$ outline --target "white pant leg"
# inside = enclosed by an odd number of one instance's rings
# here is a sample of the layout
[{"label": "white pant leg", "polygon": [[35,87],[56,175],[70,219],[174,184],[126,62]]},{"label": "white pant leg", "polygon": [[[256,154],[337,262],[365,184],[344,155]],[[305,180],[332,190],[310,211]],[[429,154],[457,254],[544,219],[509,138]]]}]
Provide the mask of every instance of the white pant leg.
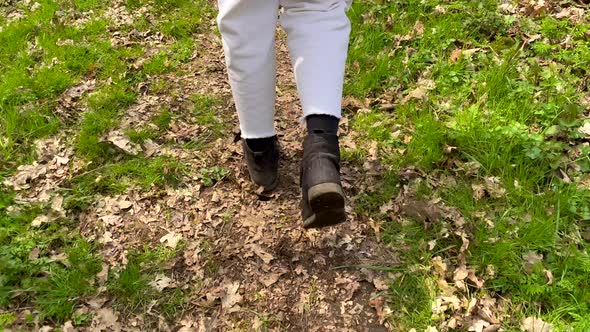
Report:
[{"label": "white pant leg", "polygon": [[217,19],[225,53],[229,79],[240,123],[242,138],[257,138],[270,137],[276,134],[274,126],[276,71],[275,51],[274,43],[278,17],[278,0],[218,0],[219,14]]},{"label": "white pant leg", "polygon": [[341,118],[341,103],[345,65],[347,56],[350,30],[350,22],[346,14],[352,0],[280,0],[285,10],[280,19],[281,24],[287,33],[287,38],[304,115],[319,114],[325,114]]}]

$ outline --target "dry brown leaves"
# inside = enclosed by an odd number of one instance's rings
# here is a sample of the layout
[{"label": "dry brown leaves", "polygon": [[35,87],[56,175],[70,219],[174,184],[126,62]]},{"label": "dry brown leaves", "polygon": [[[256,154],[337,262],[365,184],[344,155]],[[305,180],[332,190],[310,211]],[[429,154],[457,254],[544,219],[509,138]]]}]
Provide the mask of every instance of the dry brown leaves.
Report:
[{"label": "dry brown leaves", "polygon": [[553,328],[551,324],[547,323],[540,319],[535,317],[526,317],[521,323],[521,329],[526,332],[550,332],[554,329]]},{"label": "dry brown leaves", "polygon": [[450,63],[455,63],[460,60],[463,56],[470,56],[482,50],[483,49],[479,48],[466,49],[457,48],[452,51],[449,60]]},{"label": "dry brown leaves", "polygon": [[[446,206],[441,199],[434,198],[427,201],[416,199],[415,191],[422,183],[427,183],[429,187],[445,186],[454,182],[450,179],[439,177],[435,174],[427,175],[412,167],[401,171],[400,178],[407,182],[396,199],[382,206],[380,212],[389,215],[391,219],[404,223],[403,218],[408,218],[416,222],[423,223],[425,227],[429,227],[434,223],[443,224],[443,229],[438,236],[445,238],[451,236],[461,240],[461,245],[458,254],[453,260],[435,256],[431,263],[433,275],[437,278],[436,282],[438,293],[432,307],[434,318],[442,323],[431,329],[444,331],[457,329],[471,331],[486,332],[499,330],[508,304],[506,300],[492,297],[486,293],[477,292],[485,287],[485,278],[494,278],[494,268],[490,266],[486,271],[481,271],[469,265],[467,255],[472,237],[466,228],[466,220],[456,208]],[[499,194],[503,188],[497,179],[491,178],[484,182],[484,191],[489,189],[492,194]],[[431,251],[436,245],[437,237],[427,244]],[[467,171],[472,167],[464,167]]]},{"label": "dry brown leaves", "polygon": [[[283,151],[280,188],[268,198],[258,195],[248,178],[240,147],[231,136],[212,141],[204,150],[193,151],[183,148],[182,143],[204,136],[205,129],[192,122],[191,108],[183,96],[197,93],[227,100],[230,95],[224,72],[220,41],[213,33],[201,37],[200,59],[183,65],[184,76],[166,76],[170,88],[165,95],[150,95],[149,81],[137,86],[140,96],[137,102],[125,111],[121,125],[103,138],[126,153],[151,155],[168,154],[197,170],[203,167],[220,166],[231,172],[227,178],[210,187],[203,187],[198,176],[189,176],[176,188],[161,188],[145,191],[132,187],[122,195],[98,195],[90,208],[81,215],[70,216],[80,222],[81,232],[88,240],[101,243],[101,253],[105,263],[96,278],[100,295],[77,309],[81,314],[94,312],[90,330],[111,331],[144,328],[147,320],[157,317],[158,330],[204,331],[233,329],[246,321],[262,326],[261,317],[273,317],[268,329],[276,330],[287,325],[299,330],[350,331],[366,328],[377,331],[386,329],[391,314],[384,291],[388,289],[388,276],[380,272],[336,267],[359,264],[399,263],[400,259],[380,243],[373,231],[380,228],[375,222],[371,225],[353,213],[355,188],[368,188],[374,176],[353,165],[342,165],[343,180],[351,198],[349,222],[339,227],[321,231],[304,231],[300,225],[298,165],[304,131],[297,123],[299,107],[284,40],[279,38],[280,61],[277,126],[280,132]],[[163,265],[164,272],[151,280],[151,286],[158,291],[174,288],[191,289],[191,311],[182,319],[167,323],[150,310],[142,315],[126,317],[110,308],[108,299],[102,297],[107,276],[112,268],[127,265],[128,255],[135,249],[160,245],[178,249],[180,241],[186,243],[182,253]],[[39,143],[39,158],[36,163],[22,167],[4,183],[17,190],[21,200],[50,202],[56,216],[63,214],[63,199],[53,191],[71,175],[79,174],[87,165],[75,159],[69,141],[53,138]],[[149,126],[150,118],[158,112],[160,105],[166,105],[179,117],[156,142],[150,141],[142,146],[135,145],[124,135],[125,129]],[[128,13],[119,0],[105,15],[115,21],[111,29],[122,46],[144,37],[156,43],[165,42],[156,35],[125,35],[117,33],[118,27],[130,24],[136,15]],[[94,82],[87,82],[65,93],[64,108],[78,109],[81,96],[94,88]],[[236,121],[233,106],[228,102],[220,110]],[[35,225],[52,222],[53,212],[35,219]],[[372,160],[377,162],[379,151],[376,144],[371,150]],[[423,29],[417,23],[414,33],[421,34]],[[33,250],[30,255],[33,260],[39,255]],[[68,261],[64,255],[53,259]],[[162,148],[160,139],[170,144]],[[72,329],[67,323],[62,330]]]},{"label": "dry brown leaves", "polygon": [[585,17],[585,13],[588,7],[582,3],[568,2],[549,0],[520,0],[516,6],[511,2],[505,0],[499,5],[498,9],[501,13],[511,15],[519,14],[521,15],[533,17],[539,17],[543,15],[550,15],[558,19],[568,19],[575,23],[580,23],[586,20]]},{"label": "dry brown leaves", "polygon": [[59,137],[54,137],[37,141],[36,144],[38,160],[29,165],[22,165],[17,168],[17,172],[3,181],[3,185],[7,186],[18,192],[17,198],[17,202],[26,203],[36,203],[52,201],[52,208],[58,216],[63,216],[63,198],[56,196],[55,191],[69,177],[71,172],[76,173],[85,167],[85,162],[74,161],[73,156],[73,149],[67,143],[66,135]]},{"label": "dry brown leaves", "polygon": [[[97,81],[93,79],[88,79],[90,80],[83,81],[77,85],[66,90],[58,100],[58,102],[54,112],[64,123],[70,124],[74,122],[85,109],[85,106],[80,103],[81,98],[86,94],[94,90]],[[62,42],[62,46],[68,43]]]},{"label": "dry brown leaves", "polygon": [[435,81],[428,79],[420,79],[417,84],[417,87],[409,92],[403,99],[400,103],[405,104],[414,99],[417,100],[425,100],[427,97],[428,91],[433,90],[436,86]]},{"label": "dry brown leaves", "polygon": [[498,177],[485,177],[483,183],[472,183],[473,197],[477,200],[481,200],[487,195],[493,198],[500,198],[506,196],[506,190],[503,185],[501,181]]}]

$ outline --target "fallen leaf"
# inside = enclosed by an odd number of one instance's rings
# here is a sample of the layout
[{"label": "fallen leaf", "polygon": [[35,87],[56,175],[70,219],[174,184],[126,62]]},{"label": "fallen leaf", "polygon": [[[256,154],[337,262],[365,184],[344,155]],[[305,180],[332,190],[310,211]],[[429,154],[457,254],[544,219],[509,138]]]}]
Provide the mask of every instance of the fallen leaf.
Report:
[{"label": "fallen leaf", "polygon": [[167,247],[174,249],[178,245],[179,241],[183,238],[181,234],[178,234],[173,231],[164,236],[159,239],[160,243],[164,243]]},{"label": "fallen leaf", "polygon": [[585,122],[584,125],[578,128],[578,132],[585,135],[586,137],[590,137],[590,122]]},{"label": "fallen leaf", "polygon": [[58,195],[53,198],[51,205],[51,209],[55,212],[60,216],[65,216],[65,212],[63,206],[64,199],[62,196]]},{"label": "fallen leaf", "polygon": [[369,306],[375,309],[380,324],[383,324],[387,318],[387,315],[385,309],[384,311],[385,304],[385,300],[384,296],[380,296],[373,299],[368,302]]},{"label": "fallen leaf", "polygon": [[462,265],[458,267],[454,272],[453,280],[456,281],[462,281],[465,279],[466,279],[469,274],[469,273],[464,265]]},{"label": "fallen leaf", "polygon": [[113,331],[117,332],[121,330],[120,324],[117,322],[118,318],[111,308],[100,308],[96,313],[93,319],[93,324],[94,330],[103,331]]},{"label": "fallen leaf", "polygon": [[449,58],[449,62],[451,63],[455,63],[461,58],[462,54],[462,50],[459,48],[455,48],[451,53],[451,54]]},{"label": "fallen leaf", "polygon": [[65,332],[75,332],[76,330],[73,325],[71,321],[66,321],[62,327],[61,328],[62,331]]},{"label": "fallen leaf", "polygon": [[554,277],[552,271],[545,269],[544,271],[545,277],[547,281],[548,286],[549,285],[553,284],[554,280]]},{"label": "fallen leaf", "polygon": [[470,325],[468,329],[468,331],[479,332],[483,332],[484,329],[490,325],[490,323],[482,319],[476,319],[478,318],[471,320]]},{"label": "fallen leaf", "polygon": [[473,198],[476,200],[480,200],[484,198],[485,196],[485,186],[482,184],[477,184],[473,183],[472,186],[473,194]]},{"label": "fallen leaf", "polygon": [[379,277],[375,277],[372,282],[377,290],[388,290],[389,288],[389,284],[386,279]]},{"label": "fallen leaf", "polygon": [[420,36],[424,34],[424,31],[425,29],[424,25],[421,21],[417,21],[414,26],[413,29],[413,33],[414,31],[415,36]]},{"label": "fallen leaf", "polygon": [[44,215],[41,215],[37,217],[31,222],[31,226],[34,227],[38,227],[45,223],[49,223],[50,222],[50,218],[48,216]]},{"label": "fallen leaf", "polygon": [[436,247],[437,241],[436,239],[429,241],[428,244],[428,250],[431,251]]},{"label": "fallen leaf", "polygon": [[439,14],[445,14],[447,10],[446,9],[446,8],[440,5],[437,5],[434,9],[434,13]]},{"label": "fallen leaf", "polygon": [[470,56],[471,55],[475,54],[477,52],[481,51],[481,48],[471,48],[473,49],[462,50],[462,54]]},{"label": "fallen leaf", "polygon": [[155,279],[148,284],[160,292],[167,288],[172,288],[176,287],[173,280],[163,274],[158,274]]},{"label": "fallen leaf", "polygon": [[394,207],[394,202],[392,201],[390,201],[382,205],[379,209],[380,213],[382,214],[386,214],[391,211],[392,211]]},{"label": "fallen leaf", "polygon": [[516,7],[510,3],[503,3],[498,6],[499,11],[503,14],[512,14],[516,13]]},{"label": "fallen leaf", "polygon": [[485,186],[486,190],[491,197],[495,198],[499,198],[504,197],[506,193],[506,189],[503,186],[499,177],[486,177],[485,180]]},{"label": "fallen leaf", "polygon": [[547,323],[540,319],[535,317],[530,316],[530,317],[525,318],[521,323],[521,329],[525,331],[526,332],[551,332],[553,328],[552,328],[551,324]]},{"label": "fallen leaf", "polygon": [[66,254],[64,253],[59,253],[61,254],[52,255],[48,260],[48,262],[60,262],[66,266],[66,267],[70,267],[71,265],[71,264]]},{"label": "fallen leaf", "polygon": [[443,262],[441,257],[439,256],[437,256],[432,259],[432,263],[436,273],[441,277],[444,277],[446,273],[447,269],[447,264]]},{"label": "fallen leaf", "polygon": [[252,251],[261,259],[262,259],[265,264],[269,264],[274,258],[274,256],[263,249],[260,245],[256,244],[250,244],[249,246]]},{"label": "fallen leaf", "polygon": [[524,269],[527,274],[531,274],[533,272],[533,268],[539,263],[543,261],[543,255],[537,253],[533,251],[528,252],[522,256],[523,260],[523,267]]},{"label": "fallen leaf", "polygon": [[142,144],[142,147],[144,152],[147,157],[151,157],[159,152],[161,147],[150,139],[146,139]]},{"label": "fallen leaf", "polygon": [[126,201],[121,201],[117,202],[118,206],[121,210],[126,210],[132,207],[133,205],[133,203],[125,200]]},{"label": "fallen leaf", "polygon": [[118,130],[114,130],[109,133],[106,138],[111,143],[125,152],[132,155],[137,155],[141,151],[140,147],[136,144],[130,141],[128,137],[126,137],[122,131]]},{"label": "fallen leaf", "polygon": [[104,286],[108,278],[109,266],[108,264],[104,263],[102,263],[102,267],[100,272],[96,275],[97,281],[99,286]]},{"label": "fallen leaf", "polygon": [[278,280],[282,274],[283,273],[265,273],[259,280],[265,287],[269,287],[278,281]]},{"label": "fallen leaf", "polygon": [[402,104],[406,104],[408,102],[413,99],[420,100],[422,100],[426,99],[428,91],[434,89],[436,85],[434,81],[427,79],[422,79],[417,83],[418,85],[415,89],[411,91],[403,98],[402,103]]},{"label": "fallen leaf", "polygon": [[228,310],[238,303],[242,300],[242,296],[238,292],[240,285],[240,281],[237,281],[226,284],[224,287],[226,291],[221,303],[223,309]]},{"label": "fallen leaf", "polygon": [[501,324],[493,324],[489,326],[485,328],[484,328],[482,332],[496,332],[500,330],[501,326]]}]

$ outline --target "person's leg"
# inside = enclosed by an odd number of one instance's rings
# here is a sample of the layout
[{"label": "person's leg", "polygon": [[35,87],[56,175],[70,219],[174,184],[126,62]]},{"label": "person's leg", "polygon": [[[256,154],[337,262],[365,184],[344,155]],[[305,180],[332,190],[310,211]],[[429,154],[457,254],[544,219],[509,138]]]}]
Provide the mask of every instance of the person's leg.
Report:
[{"label": "person's leg", "polygon": [[306,117],[313,114],[331,115],[336,118],[341,118],[341,104],[344,73],[349,41],[350,23],[346,15],[348,2],[344,0],[280,0],[285,10],[281,17],[281,24],[287,33],[287,38],[304,115]]},{"label": "person's leg", "polygon": [[225,53],[228,74],[234,100],[239,118],[242,137],[246,139],[264,138],[276,135],[274,122],[276,74],[275,53],[275,37],[278,15],[278,0],[218,0],[219,14],[217,19]]},{"label": "person's leg", "polygon": [[287,33],[287,38],[304,115],[307,123],[308,133],[304,142],[304,152],[301,169],[302,205],[302,216],[305,228],[322,227],[340,223],[346,220],[344,195],[340,181],[340,156],[337,132],[338,124],[341,113],[341,104],[344,74],[350,30],[350,23],[346,15],[346,11],[350,3],[344,0],[280,0],[285,9],[280,21]]},{"label": "person's leg", "polygon": [[268,190],[274,189],[278,183],[278,172],[279,148],[274,126],[276,73],[275,52],[275,36],[277,24],[279,7],[278,0],[218,0],[219,7],[218,24],[222,39],[226,60],[228,74],[233,96],[239,119],[241,132],[244,155],[252,181]]}]

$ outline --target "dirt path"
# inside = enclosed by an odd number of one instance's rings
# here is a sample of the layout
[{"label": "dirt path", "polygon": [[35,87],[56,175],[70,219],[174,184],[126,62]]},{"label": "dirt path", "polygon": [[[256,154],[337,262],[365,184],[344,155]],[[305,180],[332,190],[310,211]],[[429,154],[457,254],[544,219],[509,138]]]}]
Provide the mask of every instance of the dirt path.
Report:
[{"label": "dirt path", "polygon": [[[195,38],[200,44],[193,61],[185,64],[181,71],[152,79],[164,79],[167,85],[165,93],[149,91],[150,82],[141,83],[137,88],[140,94],[138,101],[127,110],[119,126],[108,135],[112,138],[123,133],[125,129],[143,127],[164,106],[178,116],[159,140],[141,148],[147,156],[170,155],[192,168],[196,175],[201,168],[224,167],[230,174],[212,186],[203,186],[199,177],[184,177],[178,188],[147,191],[132,187],[123,195],[98,197],[86,212],[68,217],[80,221],[81,232],[88,239],[100,243],[104,261],[103,270],[98,277],[99,295],[87,303],[84,310],[96,312],[89,330],[137,330],[148,315],[159,321],[157,330],[206,331],[268,330],[279,331],[386,331],[388,276],[363,266],[396,264],[399,260],[378,241],[375,222],[354,215],[355,195],[366,185],[364,173],[356,165],[342,164],[343,184],[349,198],[349,221],[331,229],[306,231],[302,228],[299,207],[300,194],[298,171],[304,129],[299,120],[301,114],[283,32],[278,32],[278,75],[277,124],[282,150],[280,187],[270,196],[259,195],[248,179],[239,142],[230,129],[238,125],[226,76],[220,42],[215,34],[207,33]],[[191,295],[187,307],[178,310],[184,314],[179,321],[171,322],[152,312],[126,315],[111,309],[112,299],[108,299],[105,283],[109,271],[127,265],[131,251],[147,246],[151,248],[162,245],[178,249],[180,253],[164,268],[168,273],[155,281],[156,288],[179,288]],[[23,201],[33,201],[38,197],[50,197],[67,179],[68,169],[75,174],[86,164],[76,157],[71,146],[74,133],[64,133],[39,143],[39,164],[28,166],[16,176],[30,174],[23,181],[39,181],[29,176],[37,167],[44,176],[41,183],[31,183],[30,190],[19,195]],[[207,131],[194,120],[193,109],[187,97],[195,94],[214,97],[223,101],[219,109],[222,118],[232,122],[226,135],[202,149],[189,149],[182,145]],[[342,132],[345,136],[349,130],[346,119],[342,123]],[[53,204],[60,209],[64,199],[54,199]],[[53,160],[45,165],[42,160]]]},{"label": "dirt path", "polygon": [[[174,270],[177,275],[176,283],[195,290],[191,303],[197,307],[184,321],[185,328],[201,330],[268,329],[286,331],[387,331],[383,324],[384,296],[387,285],[385,277],[371,270],[349,267],[353,265],[372,265],[378,261],[395,262],[395,258],[382,247],[368,223],[352,214],[353,206],[349,206],[350,218],[346,224],[331,229],[306,231],[301,226],[299,211],[298,165],[304,131],[298,120],[301,115],[284,37],[280,37],[277,42],[279,64],[278,105],[277,123],[282,149],[281,184],[272,196],[260,196],[248,181],[239,145],[231,134],[203,151],[187,152],[174,145],[167,151],[196,166],[223,166],[234,175],[211,188],[200,190],[197,182],[187,182],[179,189],[163,197],[137,196],[132,192],[124,197],[106,198],[112,201],[130,201],[134,207],[114,214],[119,220],[105,228],[104,223],[89,228],[96,237],[104,236],[104,231],[110,232],[105,254],[114,264],[125,260],[126,249],[138,241],[183,238],[188,244],[182,258],[177,261]],[[170,80],[183,92],[192,91],[221,97],[228,102],[225,109],[237,125],[226,79],[219,42],[205,42],[206,53],[187,68],[188,76]],[[345,186],[350,189],[357,186],[357,170],[346,163],[343,167]],[[89,214],[88,220],[103,220],[114,213],[101,207]],[[134,121],[122,121],[129,126]],[[354,193],[349,189],[348,193],[353,199]]]}]

